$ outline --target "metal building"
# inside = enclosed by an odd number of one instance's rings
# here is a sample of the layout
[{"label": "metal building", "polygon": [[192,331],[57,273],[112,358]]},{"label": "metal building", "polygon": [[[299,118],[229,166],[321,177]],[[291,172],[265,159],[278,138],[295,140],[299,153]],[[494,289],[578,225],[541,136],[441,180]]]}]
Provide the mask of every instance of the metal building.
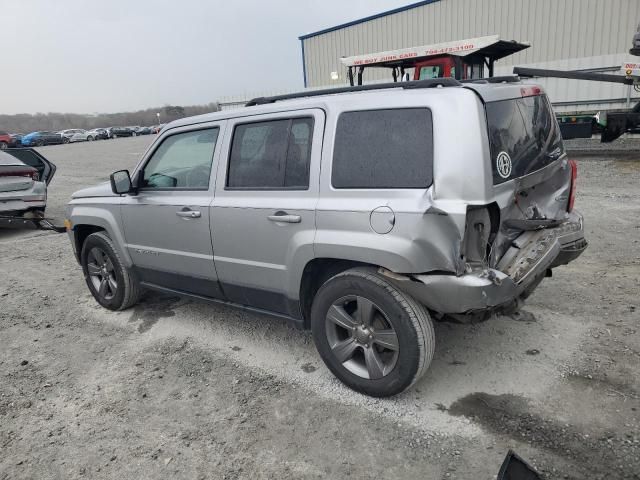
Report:
[{"label": "metal building", "polygon": [[[407,6],[298,37],[301,41],[305,87],[337,86],[347,83],[345,67],[340,62],[341,57],[405,48],[497,34],[500,38],[530,43],[531,47],[499,61],[496,65],[495,75],[510,74],[514,65],[565,70],[582,70],[609,73],[620,73],[622,63],[638,59],[628,54],[636,27],[640,21],[640,0],[425,0]],[[620,108],[626,108],[639,95],[628,86],[596,82],[560,79],[536,79],[537,83],[543,84],[556,110],[566,112]],[[388,71],[372,69],[367,75],[366,81],[390,80]]]}]

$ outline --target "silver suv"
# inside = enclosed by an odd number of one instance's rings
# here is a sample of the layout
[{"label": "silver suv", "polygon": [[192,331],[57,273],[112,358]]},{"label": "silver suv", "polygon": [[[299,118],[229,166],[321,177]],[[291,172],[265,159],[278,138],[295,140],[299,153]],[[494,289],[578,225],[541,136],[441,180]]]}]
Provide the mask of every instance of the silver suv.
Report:
[{"label": "silver suv", "polygon": [[319,353],[330,370],[349,387],[372,396],[392,396],[412,386],[428,368],[434,352],[433,318],[470,322],[487,318],[492,312],[513,312],[551,270],[576,258],[585,248],[582,217],[574,209],[576,163],[567,159],[552,108],[541,89],[507,77],[500,83],[464,83],[443,79],[312,92],[253,100],[245,108],[178,120],[165,127],[131,174],[125,170],[112,174],[110,183],[76,192],[68,206],[69,236],[91,293],[106,309],[121,310],[136,304],[144,287],[238,306],[281,317],[302,328],[310,328]]}]

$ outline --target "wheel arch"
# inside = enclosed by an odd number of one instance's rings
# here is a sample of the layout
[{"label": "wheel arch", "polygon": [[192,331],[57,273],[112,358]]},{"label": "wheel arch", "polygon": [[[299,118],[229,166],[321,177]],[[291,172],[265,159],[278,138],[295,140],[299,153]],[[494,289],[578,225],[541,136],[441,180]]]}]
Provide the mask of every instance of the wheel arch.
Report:
[{"label": "wheel arch", "polygon": [[118,222],[112,212],[107,209],[91,206],[75,205],[69,217],[72,221],[73,239],[78,259],[80,259],[83,244],[87,237],[92,233],[99,231],[104,231],[112,239],[116,249],[126,267],[132,267],[132,261],[127,250],[124,236]]},{"label": "wheel arch", "polygon": [[364,262],[337,258],[326,258],[315,258],[307,262],[303,270],[300,283],[299,296],[300,307],[305,329],[310,329],[311,307],[316,294],[322,285],[328,280],[334,276],[344,271],[357,267],[368,267],[377,268],[380,266]]}]

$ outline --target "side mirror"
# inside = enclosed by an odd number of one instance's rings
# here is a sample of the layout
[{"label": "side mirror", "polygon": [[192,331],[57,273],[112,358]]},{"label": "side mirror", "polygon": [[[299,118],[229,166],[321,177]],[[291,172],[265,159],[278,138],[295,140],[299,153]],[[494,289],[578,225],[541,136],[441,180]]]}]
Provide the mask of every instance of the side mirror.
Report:
[{"label": "side mirror", "polygon": [[131,179],[128,170],[123,170],[112,173],[110,176],[110,182],[113,193],[118,194],[126,194],[132,192],[133,189]]}]

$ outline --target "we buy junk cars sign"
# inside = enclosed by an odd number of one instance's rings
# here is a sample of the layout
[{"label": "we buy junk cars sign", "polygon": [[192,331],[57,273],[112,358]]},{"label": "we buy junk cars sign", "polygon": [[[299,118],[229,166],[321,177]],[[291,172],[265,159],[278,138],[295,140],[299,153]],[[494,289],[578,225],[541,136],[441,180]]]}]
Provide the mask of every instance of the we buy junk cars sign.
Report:
[{"label": "we buy junk cars sign", "polygon": [[488,36],[442,43],[374,53],[340,58],[341,62],[346,66],[363,66],[429,56],[447,54],[459,56],[466,56],[486,47],[490,46],[500,41],[500,37],[497,35]]}]

